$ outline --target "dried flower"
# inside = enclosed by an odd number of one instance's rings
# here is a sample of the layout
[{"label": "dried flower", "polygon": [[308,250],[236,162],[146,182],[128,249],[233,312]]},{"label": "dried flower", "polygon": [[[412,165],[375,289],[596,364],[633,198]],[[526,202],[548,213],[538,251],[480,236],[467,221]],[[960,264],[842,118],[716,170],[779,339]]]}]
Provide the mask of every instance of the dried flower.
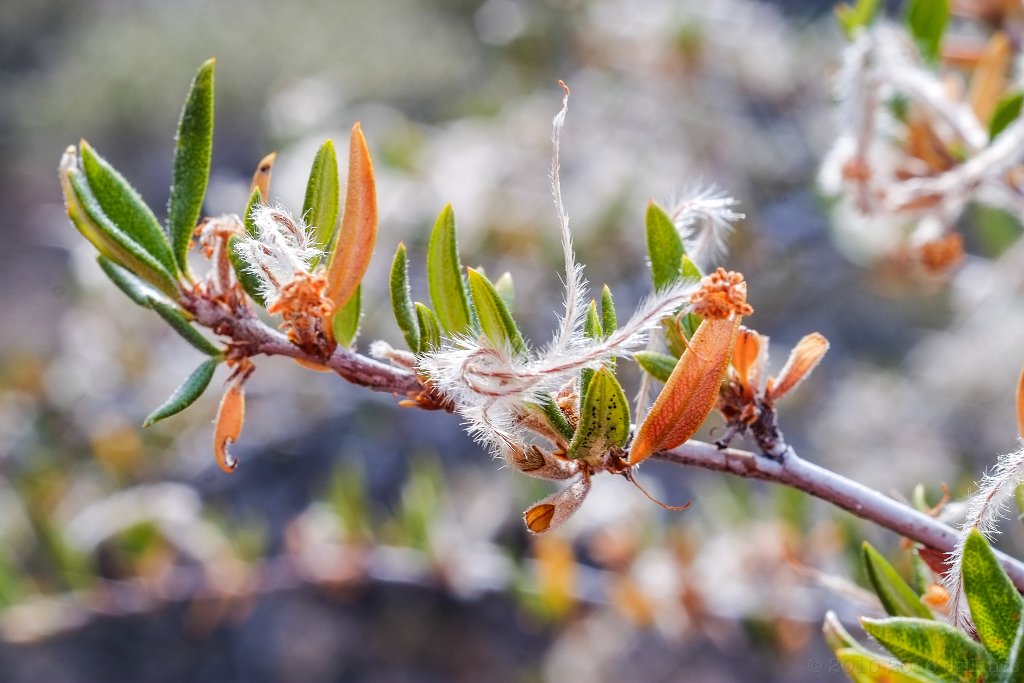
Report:
[{"label": "dried flower", "polygon": [[716,271],[702,279],[697,290],[690,295],[690,302],[693,313],[709,319],[720,319],[729,318],[735,315],[744,316],[753,314],[753,308],[746,302],[747,287],[742,274],[719,267]]}]

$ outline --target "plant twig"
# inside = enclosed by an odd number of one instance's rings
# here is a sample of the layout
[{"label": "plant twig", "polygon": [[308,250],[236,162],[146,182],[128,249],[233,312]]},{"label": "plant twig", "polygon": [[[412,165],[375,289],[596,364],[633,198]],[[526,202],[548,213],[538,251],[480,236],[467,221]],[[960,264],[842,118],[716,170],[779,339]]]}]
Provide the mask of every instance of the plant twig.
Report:
[{"label": "plant twig", "polygon": [[[958,536],[956,530],[938,520],[864,485],[798,457],[791,448],[778,460],[741,450],[729,448],[720,449],[713,445],[697,441],[690,441],[672,450],[659,453],[653,457],[676,464],[729,473],[737,476],[768,481],[795,488],[942,553],[950,553],[955,547]],[[1024,563],[997,550],[1001,564],[1018,590],[1024,592]]]},{"label": "plant twig", "polygon": [[[864,485],[798,457],[778,434],[781,453],[772,452],[770,456],[731,448],[720,448],[714,445],[692,440],[672,450],[658,453],[654,457],[668,462],[772,482],[795,488],[942,553],[947,554],[954,550],[959,535],[953,528],[919,511]],[[325,363],[307,353],[254,316],[239,316],[237,311],[228,311],[209,301],[197,299],[191,307],[198,322],[231,339],[231,345],[243,355],[281,355],[325,366],[353,384],[398,395],[415,396],[424,388],[414,372],[381,363],[339,346]],[[997,555],[1015,586],[1024,593],[1024,563],[997,550]]]}]

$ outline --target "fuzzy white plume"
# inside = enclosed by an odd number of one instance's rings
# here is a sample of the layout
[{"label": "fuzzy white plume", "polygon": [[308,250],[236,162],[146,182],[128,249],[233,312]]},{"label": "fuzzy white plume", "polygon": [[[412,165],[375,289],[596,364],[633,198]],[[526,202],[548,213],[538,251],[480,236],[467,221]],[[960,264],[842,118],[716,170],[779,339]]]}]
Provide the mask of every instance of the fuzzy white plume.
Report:
[{"label": "fuzzy white plume", "polygon": [[744,219],[746,214],[735,211],[740,202],[715,184],[693,186],[685,191],[682,198],[674,204],[671,216],[673,223],[681,233],[685,243],[687,253],[694,262],[705,269],[724,255],[727,250],[727,240],[733,230],[733,222]]},{"label": "fuzzy white plume", "polygon": [[247,265],[247,269],[259,279],[262,293],[270,304],[276,299],[282,286],[293,280],[298,272],[309,272],[313,261],[323,253],[311,244],[310,230],[301,219],[294,219],[283,207],[260,205],[253,208],[253,218],[257,231],[256,237],[245,235],[238,250]]},{"label": "fuzzy white plume", "polygon": [[958,541],[947,562],[949,569],[943,577],[943,583],[950,596],[948,604],[948,615],[955,625],[964,628],[970,626],[970,617],[963,591],[961,564],[968,534],[976,528],[988,538],[998,533],[998,522],[1004,518],[1008,500],[1013,496],[1014,490],[1019,484],[1024,483],[1024,445],[1016,451],[999,456],[993,469],[984,476],[978,485],[978,490],[966,503],[967,512],[959,534]]}]

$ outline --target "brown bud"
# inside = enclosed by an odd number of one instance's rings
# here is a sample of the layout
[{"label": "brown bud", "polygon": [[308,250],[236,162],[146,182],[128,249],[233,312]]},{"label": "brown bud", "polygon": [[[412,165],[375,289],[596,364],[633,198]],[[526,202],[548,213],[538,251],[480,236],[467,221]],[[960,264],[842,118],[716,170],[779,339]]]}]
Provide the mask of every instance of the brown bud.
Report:
[{"label": "brown bud", "polygon": [[549,496],[535,504],[524,513],[524,520],[529,531],[538,534],[544,533],[559,526],[580,508],[590,489],[590,478],[585,473],[580,479],[567,488],[561,490]]},{"label": "brown bud", "polygon": [[513,445],[508,451],[507,459],[512,466],[531,477],[550,480],[565,480],[580,472],[577,464],[564,458],[559,457],[552,453],[545,451],[534,445],[524,448]]}]

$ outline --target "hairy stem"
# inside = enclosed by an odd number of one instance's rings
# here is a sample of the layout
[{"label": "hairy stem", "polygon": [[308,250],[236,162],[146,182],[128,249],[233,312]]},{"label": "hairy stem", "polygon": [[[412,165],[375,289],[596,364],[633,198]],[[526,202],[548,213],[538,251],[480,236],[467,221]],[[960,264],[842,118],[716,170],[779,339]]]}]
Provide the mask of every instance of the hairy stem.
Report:
[{"label": "hairy stem", "polygon": [[[954,550],[958,536],[956,530],[938,520],[862,484],[800,458],[790,449],[778,460],[745,451],[730,448],[720,449],[713,445],[697,441],[690,441],[677,448],[656,454],[652,457],[677,464],[724,472],[743,477],[768,481],[795,488],[942,553],[949,553]],[[1024,563],[997,550],[1001,564],[1018,590],[1024,591]]]}]

